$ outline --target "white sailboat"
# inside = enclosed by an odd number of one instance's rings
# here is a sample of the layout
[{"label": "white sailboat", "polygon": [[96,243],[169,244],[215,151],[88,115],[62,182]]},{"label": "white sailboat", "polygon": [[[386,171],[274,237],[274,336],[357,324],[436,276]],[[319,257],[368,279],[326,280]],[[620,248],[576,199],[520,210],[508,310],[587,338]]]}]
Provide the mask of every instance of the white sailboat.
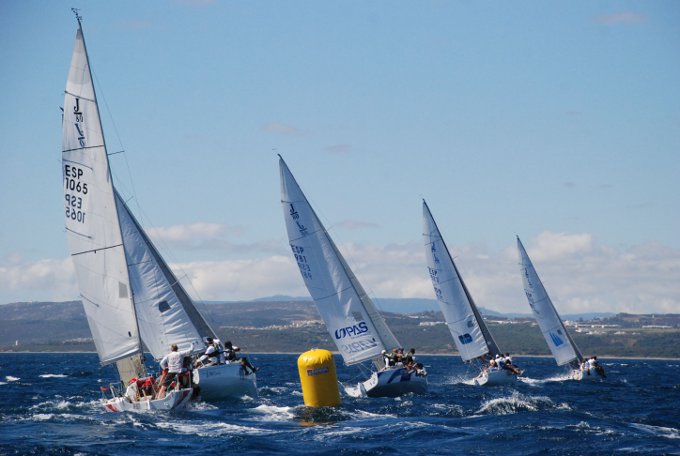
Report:
[{"label": "white sailboat", "polygon": [[330,335],[347,366],[371,360],[375,369],[368,380],[358,383],[361,393],[370,397],[392,397],[411,392],[422,393],[427,391],[426,373],[398,366],[386,367],[382,353],[401,346],[353,273],[314,211],[282,158],[279,157],[281,181],[281,199],[290,245],[307,288],[315,303]]},{"label": "white sailboat", "polygon": [[[115,363],[122,382],[148,376],[143,361],[143,343],[158,361],[168,352],[171,343],[176,343],[182,351],[193,345],[201,348],[205,337],[216,337],[118,194],[113,184],[104,137],[80,19],[77,14],[78,28],[65,93],[62,144],[62,167],[64,183],[66,229],[84,308],[102,366]],[[244,377],[238,365],[221,365],[194,371],[194,381],[207,399],[214,395],[220,398],[242,384],[249,390],[255,389],[255,375]],[[193,387],[170,391],[163,399],[136,401],[115,395],[104,404],[110,411],[172,409],[184,407],[194,392]]]},{"label": "white sailboat", "polygon": [[458,270],[428,207],[427,203],[423,200],[424,234],[424,243],[429,273],[437,300],[462,360],[479,370],[472,382],[477,385],[494,385],[509,384],[516,381],[517,376],[509,370],[489,366],[489,361],[502,353],[492,336],[474,302]]},{"label": "white sailboat", "polygon": [[525,293],[535,318],[550,350],[558,366],[566,365],[570,366],[570,379],[581,380],[585,378],[599,378],[598,373],[604,371],[594,368],[590,368],[588,364],[584,363],[584,358],[568,332],[540,279],[519,237],[517,237],[517,244],[520,260],[520,265]]}]

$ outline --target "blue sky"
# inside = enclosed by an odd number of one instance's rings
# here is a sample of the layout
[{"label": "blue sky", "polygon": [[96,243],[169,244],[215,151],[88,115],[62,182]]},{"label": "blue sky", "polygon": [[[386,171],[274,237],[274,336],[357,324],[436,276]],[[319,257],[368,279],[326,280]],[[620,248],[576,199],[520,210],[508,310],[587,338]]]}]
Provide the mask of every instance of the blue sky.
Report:
[{"label": "blue sky", "polygon": [[514,242],[519,234],[560,311],[680,312],[680,29],[680,3],[673,1],[478,2],[156,1],[8,1],[0,2],[0,82],[5,90],[0,122],[1,154],[0,303],[29,300],[65,300],[79,297],[64,233],[60,156],[63,92],[77,26],[70,7],[80,7],[109,151],[126,151],[110,157],[115,181],[168,260],[199,299],[238,300],[278,294],[306,296],[306,290],[289,253],[280,204],[277,152],[282,155],[367,290],[376,297],[433,297],[422,248],[421,198],[425,198],[478,304],[499,311],[529,311],[521,287]]}]

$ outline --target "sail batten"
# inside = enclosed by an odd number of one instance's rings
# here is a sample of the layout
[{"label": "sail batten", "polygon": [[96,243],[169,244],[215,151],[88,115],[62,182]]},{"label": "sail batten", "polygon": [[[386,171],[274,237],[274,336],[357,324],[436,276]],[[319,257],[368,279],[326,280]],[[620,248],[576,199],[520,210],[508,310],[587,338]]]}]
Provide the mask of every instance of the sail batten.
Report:
[{"label": "sail batten", "polygon": [[306,198],[284,161],[281,157],[279,161],[281,181],[281,200],[290,246],[305,284],[317,307],[328,332],[347,366],[372,359],[377,366],[381,364],[381,351],[399,346],[399,344],[359,282]]},{"label": "sail batten", "polygon": [[530,306],[548,346],[557,364],[561,365],[572,363],[576,361],[580,363],[583,359],[582,355],[573,341],[544,287],[519,237],[517,237],[517,244],[520,260],[520,266],[525,293]]},{"label": "sail batten", "polygon": [[500,354],[500,350],[487,327],[472,298],[460,274],[446,245],[426,202],[423,200],[424,244],[429,272],[437,300],[461,357],[465,362],[488,354]]}]

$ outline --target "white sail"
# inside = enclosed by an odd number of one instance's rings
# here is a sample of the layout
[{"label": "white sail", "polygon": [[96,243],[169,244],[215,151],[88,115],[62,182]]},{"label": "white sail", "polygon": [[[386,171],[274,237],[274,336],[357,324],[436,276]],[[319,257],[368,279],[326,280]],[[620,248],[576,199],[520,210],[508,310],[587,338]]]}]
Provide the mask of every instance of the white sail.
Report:
[{"label": "white sail", "polygon": [[66,231],[85,310],[96,348],[102,364],[108,364],[141,353],[141,348],[121,235],[108,160],[89,64],[82,32],[79,27],[77,34],[65,92],[62,145],[62,167],[64,183]]},{"label": "white sail", "polygon": [[198,311],[181,285],[162,258],[117,192],[116,193],[118,211],[128,265],[138,324],[142,340],[157,361],[166,355],[171,344],[177,344],[180,350],[187,350],[192,343],[198,348],[203,348],[203,340],[207,337],[215,337],[215,334]]},{"label": "white sail", "polygon": [[581,362],[582,356],[567,331],[544,287],[530,259],[518,236],[517,243],[520,259],[520,265],[525,292],[530,306],[546,341],[558,365],[563,365],[575,361]]},{"label": "white sail", "polygon": [[461,357],[465,361],[477,358],[490,352],[494,355],[501,353],[477,309],[475,304],[465,285],[449,252],[439,230],[425,201],[423,201],[424,233],[424,243],[429,272],[437,300]]},{"label": "white sail", "polygon": [[280,158],[280,165],[282,204],[290,246],[308,290],[314,300],[329,333],[346,363],[350,365],[370,359],[380,359],[382,349],[388,350],[400,345],[352,272],[304,195],[284,161]]}]

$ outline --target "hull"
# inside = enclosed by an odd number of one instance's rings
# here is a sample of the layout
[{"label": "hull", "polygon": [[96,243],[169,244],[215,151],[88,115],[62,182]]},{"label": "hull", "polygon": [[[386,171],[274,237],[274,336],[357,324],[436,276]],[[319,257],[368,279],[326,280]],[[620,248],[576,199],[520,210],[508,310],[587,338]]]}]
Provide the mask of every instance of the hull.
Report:
[{"label": "hull", "polygon": [[192,387],[184,389],[168,392],[163,399],[131,401],[126,397],[118,397],[107,400],[103,405],[105,410],[111,412],[134,412],[178,410],[183,409],[187,406],[191,399],[193,391]]},{"label": "hull", "polygon": [[236,398],[246,395],[257,398],[257,394],[256,374],[252,373],[248,375],[245,374],[240,364],[236,363],[231,364],[223,364],[198,368],[193,371],[193,383],[198,386],[201,399],[206,401]]},{"label": "hull", "polygon": [[597,373],[595,369],[576,369],[571,371],[571,379],[578,381],[599,381],[604,380],[604,377]]},{"label": "hull", "polygon": [[474,380],[475,385],[482,386],[498,386],[514,384],[517,380],[517,375],[512,374],[511,372],[505,369],[489,369],[479,374]]},{"label": "hull", "polygon": [[415,371],[410,371],[404,368],[393,368],[373,373],[369,379],[364,382],[358,384],[363,395],[370,397],[396,397],[404,394],[411,393],[422,394],[427,392],[428,386],[426,377],[422,375],[417,375]]}]

